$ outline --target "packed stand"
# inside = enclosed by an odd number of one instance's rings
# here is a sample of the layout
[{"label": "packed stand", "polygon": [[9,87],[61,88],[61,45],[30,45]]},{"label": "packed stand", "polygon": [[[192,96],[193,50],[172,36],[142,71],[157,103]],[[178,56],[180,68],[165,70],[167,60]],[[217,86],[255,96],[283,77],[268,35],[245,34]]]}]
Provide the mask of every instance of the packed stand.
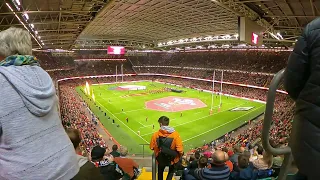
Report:
[{"label": "packed stand", "polygon": [[[248,180],[261,179],[271,177],[277,177],[279,173],[284,157],[282,156],[273,156],[267,153],[260,144],[253,146],[252,144],[248,144],[246,147],[234,146],[232,148],[222,147],[219,148],[215,147],[207,151],[203,152],[196,151],[194,154],[182,157],[178,165],[178,175],[182,174],[180,180],[218,179],[216,178],[227,180]],[[270,142],[274,148],[280,145]]]},{"label": "packed stand", "polygon": [[106,145],[104,141],[97,131],[96,126],[95,118],[91,117],[88,117],[88,113],[86,111],[86,104],[82,101],[80,99],[72,87],[62,85],[60,88],[60,107],[62,123],[66,128],[70,128],[79,129],[80,133],[83,138],[80,144],[80,147],[88,152],[95,146],[98,145],[105,147]]},{"label": "packed stand", "polygon": [[[185,67],[181,68],[177,67],[136,67],[135,69],[137,73],[152,73],[165,74],[182,76],[199,78],[204,79],[208,79],[212,80],[213,76],[213,70],[197,69],[195,69],[191,67]],[[236,72],[224,71],[223,74],[223,81],[241,84],[245,84],[257,86],[262,87],[268,87],[273,77],[273,75],[262,74],[246,72]],[[215,80],[217,81],[221,81],[222,71],[218,70],[220,71],[215,71]]]},{"label": "packed stand", "polygon": [[260,72],[275,73],[277,72],[286,66],[288,58],[291,52],[289,51],[264,51],[248,50],[244,51],[232,50],[223,50],[219,51],[193,52],[158,53],[148,53],[147,57],[138,56],[136,57],[128,57],[132,62],[134,66],[168,66],[191,67],[205,68],[224,69],[239,70],[243,71],[256,72]]},{"label": "packed stand", "polygon": [[35,55],[39,60],[41,67],[47,71],[53,70],[64,69],[74,69],[75,65],[74,62],[74,58],[71,56],[55,56],[50,53],[52,52],[34,52]]}]

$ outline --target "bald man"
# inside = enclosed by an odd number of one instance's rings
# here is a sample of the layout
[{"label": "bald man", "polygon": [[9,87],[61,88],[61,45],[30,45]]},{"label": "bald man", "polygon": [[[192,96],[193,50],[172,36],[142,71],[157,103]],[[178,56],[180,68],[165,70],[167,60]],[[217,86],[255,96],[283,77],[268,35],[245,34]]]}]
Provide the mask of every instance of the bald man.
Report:
[{"label": "bald man", "polygon": [[208,180],[215,179],[224,180],[228,180],[230,175],[230,170],[228,166],[225,163],[227,159],[226,153],[224,151],[218,150],[214,152],[212,156],[211,168],[210,169],[206,168],[200,169],[196,169],[193,173],[193,175],[196,179],[201,180]]}]

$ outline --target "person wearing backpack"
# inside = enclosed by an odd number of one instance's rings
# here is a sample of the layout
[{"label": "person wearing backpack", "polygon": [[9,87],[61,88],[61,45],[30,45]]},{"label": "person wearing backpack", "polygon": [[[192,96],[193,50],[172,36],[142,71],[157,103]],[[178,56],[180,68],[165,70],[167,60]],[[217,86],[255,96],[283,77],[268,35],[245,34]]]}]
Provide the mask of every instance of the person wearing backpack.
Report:
[{"label": "person wearing backpack", "polygon": [[165,116],[161,116],[158,121],[160,125],[160,130],[154,133],[151,140],[150,145],[150,149],[154,151],[158,165],[158,180],[163,180],[163,173],[166,166],[169,166],[169,171],[166,180],[172,180],[174,174],[176,162],[177,164],[179,160],[183,154],[183,145],[179,133],[169,126],[169,118]]}]

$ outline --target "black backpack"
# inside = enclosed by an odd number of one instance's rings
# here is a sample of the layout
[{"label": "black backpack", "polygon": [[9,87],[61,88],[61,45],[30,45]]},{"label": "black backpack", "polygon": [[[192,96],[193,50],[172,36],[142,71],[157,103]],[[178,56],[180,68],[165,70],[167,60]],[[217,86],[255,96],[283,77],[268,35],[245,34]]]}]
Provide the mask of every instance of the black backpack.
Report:
[{"label": "black backpack", "polygon": [[168,137],[161,137],[161,135],[158,139],[158,146],[160,150],[158,155],[157,158],[158,163],[164,165],[168,166],[171,165],[171,161],[173,161],[175,157],[179,156],[178,155],[178,152],[176,150],[172,150],[171,147],[171,146],[173,139],[172,140],[167,138]]}]

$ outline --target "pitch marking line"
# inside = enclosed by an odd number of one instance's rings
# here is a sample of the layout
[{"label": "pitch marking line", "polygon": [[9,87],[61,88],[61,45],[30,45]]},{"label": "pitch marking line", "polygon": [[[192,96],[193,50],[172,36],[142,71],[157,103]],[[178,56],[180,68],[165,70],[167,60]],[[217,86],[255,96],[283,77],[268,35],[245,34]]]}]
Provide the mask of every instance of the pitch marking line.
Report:
[{"label": "pitch marking line", "polygon": [[97,101],[97,103],[99,103],[102,107],[106,108],[104,109],[109,112],[113,117],[114,115],[114,118],[121,122],[121,123],[135,134],[145,142],[148,143],[150,143],[136,133],[135,131],[128,126],[118,118],[108,110],[108,109]]},{"label": "pitch marking line", "polygon": [[[213,113],[212,115],[208,115],[194,120],[183,123],[175,126],[171,126],[174,127],[176,127],[187,124],[197,121],[201,120],[210,116],[218,114],[224,112],[229,111],[229,110],[239,106],[243,106],[241,105],[246,104],[244,103],[239,105],[238,105],[226,110],[218,112],[219,113]],[[151,133],[149,133],[141,135],[142,137],[148,135],[155,133],[153,132]]]},{"label": "pitch marking line", "polygon": [[140,127],[139,129],[143,129],[154,125],[152,124],[150,125],[144,125],[144,127]]},{"label": "pitch marking line", "polygon": [[[220,125],[214,128],[199,134],[190,138],[184,140],[181,142],[185,142],[200,136],[212,131],[220,127],[225,126],[225,125],[230,123],[248,114],[252,112],[247,112],[249,113],[245,113],[244,115],[239,116],[239,117],[234,119],[230,121]],[[263,106],[264,105],[257,107],[259,108]],[[256,108],[255,110],[257,110]]]},{"label": "pitch marking line", "polygon": [[128,113],[142,110],[145,110],[145,108],[140,108],[142,109],[138,109],[127,111],[116,113],[114,113],[115,115],[125,113],[125,114]]}]

